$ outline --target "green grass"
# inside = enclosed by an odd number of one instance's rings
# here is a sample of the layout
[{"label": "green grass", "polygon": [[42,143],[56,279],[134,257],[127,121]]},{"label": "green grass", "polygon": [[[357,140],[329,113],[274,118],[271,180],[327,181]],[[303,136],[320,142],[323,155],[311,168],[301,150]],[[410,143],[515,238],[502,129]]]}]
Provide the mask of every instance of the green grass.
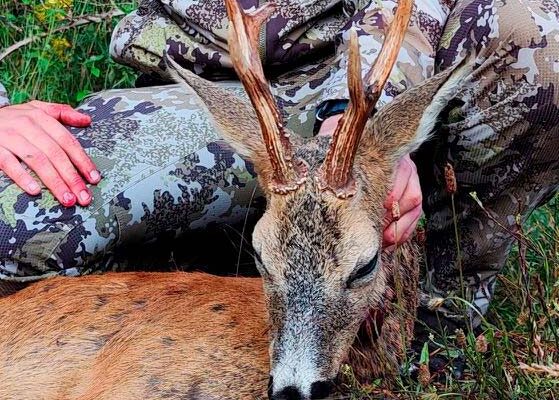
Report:
[{"label": "green grass", "polygon": [[46,0],[42,2],[37,0],[0,0],[0,52],[14,44],[33,37],[40,37],[15,51],[0,61],[0,80],[8,90],[12,103],[21,103],[33,99],[65,103],[75,105],[88,94],[105,88],[126,87],[132,86],[137,74],[131,69],[116,63],[110,59],[108,51],[111,32],[119,18],[106,19],[69,29],[63,28],[85,16],[94,16],[106,13],[112,10],[119,10],[125,13],[135,8],[135,0],[117,0],[113,2],[106,0]]},{"label": "green grass", "polygon": [[[387,398],[450,399],[559,399],[559,371],[543,373],[524,371],[519,368],[520,363],[546,365],[559,362],[557,337],[559,320],[559,229],[556,223],[559,219],[559,204],[556,198],[547,206],[536,211],[522,229],[526,240],[525,275],[522,271],[518,246],[514,249],[504,274],[500,276],[496,298],[483,325],[483,334],[488,344],[487,351],[481,352],[475,336],[467,332],[466,346],[462,347],[458,343],[452,331],[444,338],[433,336],[439,351],[454,357],[465,356],[468,365],[463,377],[456,379],[446,370],[446,379],[438,380],[434,378],[423,386],[410,379],[401,378],[396,387],[383,392],[378,385],[362,385],[351,379],[351,371],[345,371],[350,388],[348,396],[355,399],[376,398],[383,393]],[[32,99],[60,102],[76,105],[86,94],[108,88],[132,86],[136,76],[135,72],[112,61],[108,54],[109,37],[118,18],[55,32],[84,15],[98,15],[117,8],[126,13],[135,7],[135,1],[47,0],[41,2],[37,0],[0,0],[0,53],[13,44],[37,35],[42,36],[0,60],[0,81],[8,88],[12,102],[19,103]]]},{"label": "green grass", "polygon": [[[466,345],[460,345],[453,331],[441,336],[435,332],[430,340],[436,349],[429,355],[425,354],[425,359],[439,352],[453,359],[464,357],[466,361],[466,371],[460,379],[454,378],[449,368],[422,385],[411,379],[400,377],[397,387],[387,391],[376,385],[361,385],[352,378],[351,371],[345,370],[351,399],[375,399],[382,394],[387,398],[438,399],[559,399],[559,271],[559,198],[555,198],[547,205],[535,211],[521,230],[522,243],[514,247],[505,269],[499,277],[495,298],[482,324],[482,338],[466,331]],[[519,248],[525,249],[525,255],[521,259]],[[521,363],[527,365],[527,369],[520,368]],[[549,368],[541,372],[542,366]],[[484,350],[483,341],[488,345]]]}]

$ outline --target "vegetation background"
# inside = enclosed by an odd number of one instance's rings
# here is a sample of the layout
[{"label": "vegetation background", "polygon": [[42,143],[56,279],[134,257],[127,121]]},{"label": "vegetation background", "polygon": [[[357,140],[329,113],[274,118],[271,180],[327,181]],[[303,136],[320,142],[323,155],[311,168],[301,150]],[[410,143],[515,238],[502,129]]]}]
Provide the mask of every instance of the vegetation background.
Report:
[{"label": "vegetation background", "polygon": [[[453,360],[452,365],[465,362],[466,368],[463,374],[453,374],[450,367],[442,368],[439,373],[430,373],[420,366],[419,377],[411,378],[404,375],[390,391],[382,389],[382,381],[364,385],[354,381],[350,369],[344,369],[347,398],[360,399],[384,397],[388,398],[451,399],[559,399],[559,227],[559,204],[555,198],[551,203],[535,212],[524,226],[518,225],[514,232],[517,242],[504,274],[499,277],[497,294],[480,331],[448,332],[444,336],[433,335],[430,339],[430,349],[425,348],[419,361],[424,366],[442,356]],[[87,94],[107,88],[133,87],[136,76],[136,72],[112,61],[108,54],[110,35],[118,19],[136,7],[135,0],[0,0],[0,81],[7,87],[12,103],[19,103],[34,99],[77,105]],[[448,300],[463,303],[457,296]]]},{"label": "vegetation background", "polygon": [[12,103],[19,103],[34,99],[77,105],[87,94],[107,88],[124,87],[132,87],[137,74],[131,69],[118,64],[110,59],[108,52],[111,33],[119,18],[136,8],[136,0],[0,0],[0,80],[8,90]]}]

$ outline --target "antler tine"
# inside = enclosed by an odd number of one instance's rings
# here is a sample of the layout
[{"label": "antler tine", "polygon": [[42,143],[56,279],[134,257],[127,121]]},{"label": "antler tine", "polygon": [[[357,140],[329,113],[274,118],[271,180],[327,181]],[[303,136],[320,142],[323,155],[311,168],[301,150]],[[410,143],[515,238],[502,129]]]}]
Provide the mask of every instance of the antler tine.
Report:
[{"label": "antler tine", "polygon": [[281,116],[264,74],[258,51],[258,42],[261,25],[269,18],[276,8],[274,3],[267,3],[253,12],[244,12],[236,0],[225,0],[230,23],[228,43],[233,65],[252,103],[260,123],[263,138],[271,165],[273,175],[270,184],[270,189],[276,193],[285,194],[298,188],[305,180],[306,170],[302,163],[293,164],[293,154],[289,137],[284,128]]},{"label": "antler tine", "polygon": [[352,173],[353,164],[359,143],[366,123],[380,96],[398,55],[412,11],[413,0],[399,0],[398,7],[379,54],[374,64],[365,77],[365,88],[361,76],[361,58],[356,30],[350,32],[348,67],[348,86],[350,94],[350,102],[333,135],[327,155],[318,177],[319,187],[323,190],[331,190],[338,198],[346,198],[355,194],[356,189]]}]

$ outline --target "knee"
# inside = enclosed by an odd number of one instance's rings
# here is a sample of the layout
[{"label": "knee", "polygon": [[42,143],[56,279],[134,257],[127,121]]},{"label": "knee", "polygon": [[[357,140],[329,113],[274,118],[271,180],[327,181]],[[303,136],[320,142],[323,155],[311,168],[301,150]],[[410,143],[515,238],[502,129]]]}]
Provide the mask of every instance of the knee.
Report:
[{"label": "knee", "polygon": [[498,25],[495,39],[498,53],[506,60],[511,69],[512,74],[519,78],[522,77],[528,84],[546,87],[551,83],[555,86],[559,83],[558,73],[559,69],[559,42],[556,38],[559,33],[559,19],[555,12],[550,11],[546,2],[540,0],[530,1],[529,7],[525,2],[517,1],[512,1],[500,6],[496,10]]},{"label": "knee", "polygon": [[444,67],[452,64],[465,56],[469,52],[474,52],[479,60],[500,58],[506,65],[520,60],[524,63],[531,63],[529,59],[540,58],[552,62],[556,61],[558,52],[558,42],[555,38],[559,33],[559,20],[555,12],[542,0],[532,0],[529,5],[525,2],[520,0],[515,0],[504,2],[481,0],[460,0],[449,17],[439,50],[439,63]]},{"label": "knee", "polygon": [[497,42],[510,45],[512,51],[529,48],[536,49],[545,49],[554,42],[557,42],[555,35],[559,34],[559,20],[553,9],[549,9],[547,2],[540,0],[531,1],[529,5],[525,2],[518,0],[513,0],[493,6],[493,16],[492,31],[488,36],[497,40]]}]

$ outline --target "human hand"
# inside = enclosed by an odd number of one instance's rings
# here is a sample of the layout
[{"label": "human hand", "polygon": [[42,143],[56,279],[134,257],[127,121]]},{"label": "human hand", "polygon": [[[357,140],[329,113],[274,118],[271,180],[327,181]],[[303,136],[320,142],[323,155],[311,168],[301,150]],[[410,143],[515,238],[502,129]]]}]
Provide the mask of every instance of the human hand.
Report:
[{"label": "human hand", "polygon": [[22,166],[19,160],[23,161],[39,178],[62,205],[69,207],[78,204],[85,206],[91,203],[92,196],[84,181],[94,184],[98,183],[101,177],[94,164],[86,154],[78,141],[62,124],[77,127],[85,127],[91,125],[91,117],[76,111],[69,105],[32,101],[28,103],[0,108],[0,169],[28,194],[35,195],[40,193],[41,187]]},{"label": "human hand", "polygon": [[[384,207],[387,211],[384,218],[383,247],[386,248],[406,241],[413,233],[422,214],[422,195],[419,178],[415,164],[407,154],[399,163],[396,172],[394,182],[394,186],[385,201]],[[324,120],[320,128],[318,135],[332,135],[337,125],[343,114],[338,114]],[[394,202],[398,202],[400,214],[400,218],[396,222],[392,217],[392,207]]]},{"label": "human hand", "polygon": [[[391,191],[385,200],[384,207],[387,211],[384,220],[383,246],[386,248],[406,241],[413,233],[422,214],[422,195],[419,178],[415,164],[407,154],[400,161],[397,167],[394,180],[394,185]],[[398,221],[394,221],[392,214],[392,207],[394,202],[398,202],[400,214]]]}]

